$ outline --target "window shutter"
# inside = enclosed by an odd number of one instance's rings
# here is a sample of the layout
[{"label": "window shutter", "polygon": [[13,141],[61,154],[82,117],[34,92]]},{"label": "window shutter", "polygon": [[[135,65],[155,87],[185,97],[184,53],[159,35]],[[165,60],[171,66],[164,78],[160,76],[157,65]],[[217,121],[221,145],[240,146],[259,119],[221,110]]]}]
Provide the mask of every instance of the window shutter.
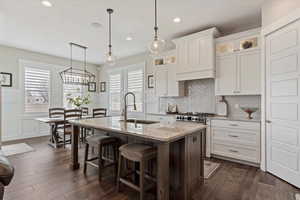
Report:
[{"label": "window shutter", "polygon": [[24,85],[25,89],[25,113],[39,113],[48,112],[48,111],[50,104],[50,97],[49,93],[50,89],[50,71],[48,70],[44,70],[33,68],[25,67]]},{"label": "window shutter", "polygon": [[120,73],[118,74],[111,74],[109,77],[109,86],[110,100],[110,104],[109,104],[111,112],[112,111],[121,111],[121,75]]},{"label": "window shutter", "polygon": [[[135,94],[136,98],[137,112],[143,112],[143,108],[144,92],[144,74],[143,69],[137,69],[133,70],[128,70],[127,83],[128,88],[128,92],[132,92]],[[132,105],[133,103],[133,99],[132,97],[128,97],[129,104]],[[129,109],[132,110],[133,112],[133,109]]]}]

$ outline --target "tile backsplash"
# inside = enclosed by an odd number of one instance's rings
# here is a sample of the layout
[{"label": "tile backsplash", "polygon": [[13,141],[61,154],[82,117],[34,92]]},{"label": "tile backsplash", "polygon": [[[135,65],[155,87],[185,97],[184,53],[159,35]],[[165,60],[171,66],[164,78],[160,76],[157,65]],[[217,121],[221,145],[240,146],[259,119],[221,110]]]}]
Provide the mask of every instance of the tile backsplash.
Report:
[{"label": "tile backsplash", "polygon": [[[173,105],[177,103],[179,112],[200,112],[215,113],[216,102],[220,100],[220,97],[215,97],[214,80],[212,79],[205,79],[201,80],[186,81],[185,85],[187,95],[184,97],[172,97],[160,98],[159,107],[160,105],[160,111],[166,111],[169,103]],[[258,107],[259,111],[253,114],[254,118],[260,118],[260,97],[259,95],[255,96],[225,96],[229,106],[228,112],[230,117],[242,117],[242,118],[247,116],[238,106]]]}]

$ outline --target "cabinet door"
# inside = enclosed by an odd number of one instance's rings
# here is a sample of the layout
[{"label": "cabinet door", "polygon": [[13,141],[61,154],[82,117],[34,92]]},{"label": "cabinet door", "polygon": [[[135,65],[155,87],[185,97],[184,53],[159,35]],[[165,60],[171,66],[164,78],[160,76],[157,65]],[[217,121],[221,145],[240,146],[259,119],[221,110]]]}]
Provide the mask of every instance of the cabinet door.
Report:
[{"label": "cabinet door", "polygon": [[217,75],[215,87],[216,87],[216,95],[232,95],[236,93],[236,89],[237,81],[236,77],[237,75],[237,60],[236,55],[229,55],[231,56],[218,57],[216,62],[217,70],[216,68]]},{"label": "cabinet door", "polygon": [[156,91],[156,95],[159,96],[167,96],[168,92],[168,69],[166,67],[162,67],[164,68],[158,69],[157,69],[155,73],[156,85],[155,83]]},{"label": "cabinet door", "polygon": [[239,54],[238,57],[238,77],[237,75],[238,81],[238,93],[241,95],[256,95],[261,94],[261,70],[260,65],[261,67],[260,51],[250,51],[252,52],[247,52]]}]

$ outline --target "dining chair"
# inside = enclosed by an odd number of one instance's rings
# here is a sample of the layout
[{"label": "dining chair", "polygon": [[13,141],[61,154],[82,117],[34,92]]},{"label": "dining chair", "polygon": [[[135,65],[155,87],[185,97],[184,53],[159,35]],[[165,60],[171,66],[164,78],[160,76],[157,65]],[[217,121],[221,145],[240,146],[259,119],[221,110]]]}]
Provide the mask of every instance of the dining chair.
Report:
[{"label": "dining chair", "polygon": [[[51,128],[51,135],[52,135],[50,140],[51,140],[52,143],[56,142],[54,141],[59,141],[60,137],[59,139],[58,133],[59,135],[58,131],[59,129],[63,129],[63,123],[57,123],[59,122],[50,124]],[[50,108],[49,111],[49,118],[64,118],[64,113],[65,109],[64,108],[54,107],[55,108]]]},{"label": "dining chair", "polygon": [[[69,120],[76,119],[80,119],[82,116],[82,110],[80,109],[69,109],[64,111],[64,123],[63,128],[62,130],[58,130],[59,132],[59,133],[63,134],[63,143],[65,149],[66,143],[71,144],[72,132],[72,126],[69,122]],[[69,140],[66,140],[66,136],[68,135],[69,136]]]},{"label": "dining chair", "polygon": [[82,111],[82,114],[83,116],[86,115],[84,116],[89,115],[89,108],[87,107],[81,107]]},{"label": "dining chair", "polygon": [[102,117],[106,117],[107,115],[107,109],[105,108],[94,108],[93,111],[93,118]]},{"label": "dining chair", "polygon": [[65,109],[63,108],[50,108],[49,111],[49,118],[53,118],[62,117],[64,116],[64,113]]}]

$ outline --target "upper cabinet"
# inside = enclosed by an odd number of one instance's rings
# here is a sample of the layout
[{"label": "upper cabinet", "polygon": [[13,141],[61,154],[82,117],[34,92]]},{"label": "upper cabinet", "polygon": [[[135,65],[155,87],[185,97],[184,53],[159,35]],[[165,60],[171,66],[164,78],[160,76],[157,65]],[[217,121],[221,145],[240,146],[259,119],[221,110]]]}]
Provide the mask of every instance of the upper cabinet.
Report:
[{"label": "upper cabinet", "polygon": [[198,79],[209,78],[215,78],[215,43],[214,39],[218,34],[218,30],[215,28],[213,28],[208,30],[197,33],[183,37],[173,40],[176,45],[176,55],[177,59],[176,72],[176,80],[181,81]]},{"label": "upper cabinet", "polygon": [[183,96],[185,95],[184,88],[184,82],[176,80],[176,58],[175,51],[168,51],[170,52],[166,52],[162,55],[157,57],[154,57],[153,62],[154,67],[155,87],[155,92],[158,97],[176,97]]},{"label": "upper cabinet", "polygon": [[216,95],[261,95],[261,62],[260,39],[260,30],[258,29],[248,31],[228,36],[221,38],[216,39],[216,68],[215,91]]}]

